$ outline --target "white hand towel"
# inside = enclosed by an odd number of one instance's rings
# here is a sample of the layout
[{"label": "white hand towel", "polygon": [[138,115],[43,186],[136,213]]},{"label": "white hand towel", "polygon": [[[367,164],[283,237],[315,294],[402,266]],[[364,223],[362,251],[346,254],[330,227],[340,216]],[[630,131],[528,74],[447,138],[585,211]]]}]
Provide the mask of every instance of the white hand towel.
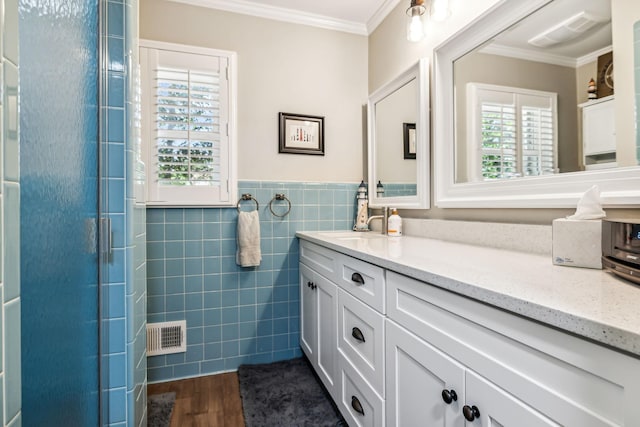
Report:
[{"label": "white hand towel", "polygon": [[237,246],[236,263],[243,267],[250,267],[259,266],[261,261],[260,238],[259,214],[257,210],[247,212],[239,211],[237,233]]}]

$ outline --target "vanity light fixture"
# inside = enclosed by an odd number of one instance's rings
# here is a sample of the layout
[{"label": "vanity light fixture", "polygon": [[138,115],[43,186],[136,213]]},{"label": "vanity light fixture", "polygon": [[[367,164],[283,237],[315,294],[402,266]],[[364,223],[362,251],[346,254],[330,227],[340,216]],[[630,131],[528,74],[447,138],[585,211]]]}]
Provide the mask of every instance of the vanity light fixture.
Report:
[{"label": "vanity light fixture", "polygon": [[409,18],[407,24],[407,39],[412,42],[417,42],[423,39],[425,32],[425,25],[424,21],[426,9],[424,5],[424,0],[411,0],[410,6],[406,12]]},{"label": "vanity light fixture", "polygon": [[450,14],[449,4],[449,0],[431,0],[431,7],[430,11],[431,19],[438,22],[442,22],[448,18]]}]

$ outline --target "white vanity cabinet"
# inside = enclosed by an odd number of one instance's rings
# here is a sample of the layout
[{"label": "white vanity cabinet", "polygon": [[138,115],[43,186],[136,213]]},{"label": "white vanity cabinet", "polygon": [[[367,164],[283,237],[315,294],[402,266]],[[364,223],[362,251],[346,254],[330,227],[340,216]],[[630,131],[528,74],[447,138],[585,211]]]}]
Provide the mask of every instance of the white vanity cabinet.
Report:
[{"label": "white vanity cabinet", "polygon": [[[384,347],[384,327],[385,281],[383,269],[365,262],[302,240],[300,248],[301,318],[301,346],[336,403],[350,427],[383,427],[385,417],[384,388],[385,370]],[[308,283],[318,284],[316,289]],[[334,289],[331,295],[327,289]],[[334,357],[330,364],[328,357]],[[312,298],[320,298],[315,303]]]},{"label": "white vanity cabinet", "polygon": [[[387,324],[387,425],[407,426],[428,425],[441,426],[569,426],[590,427],[639,425],[634,402],[640,394],[640,360],[587,341],[393,272],[387,272],[388,319]],[[406,402],[403,398],[413,393],[422,393],[422,405],[431,409],[415,409],[416,402]],[[443,399],[442,392],[456,391],[457,400],[447,404]],[[423,424],[424,418],[432,416],[432,423]],[[477,409],[478,415],[471,417],[473,407]],[[464,416],[466,405],[469,419]]]},{"label": "white vanity cabinet", "polygon": [[301,347],[328,391],[335,400],[337,394],[338,362],[336,344],[337,322],[337,289],[336,285],[301,262],[300,267],[300,281],[301,285],[300,294],[301,313],[300,342]]},{"label": "white vanity cabinet", "polygon": [[614,95],[603,98],[583,103],[578,106],[582,108],[582,129],[583,151],[583,159],[586,170],[614,167],[617,166],[616,159],[616,146],[614,100]]},{"label": "white vanity cabinet", "polygon": [[458,427],[533,427],[544,426],[585,427],[640,427],[640,359],[563,331],[393,271],[394,263],[384,259],[378,261],[388,269],[356,258],[359,251],[346,248],[349,256],[303,239],[300,246],[301,310],[301,345],[350,427],[409,427],[413,426]]}]

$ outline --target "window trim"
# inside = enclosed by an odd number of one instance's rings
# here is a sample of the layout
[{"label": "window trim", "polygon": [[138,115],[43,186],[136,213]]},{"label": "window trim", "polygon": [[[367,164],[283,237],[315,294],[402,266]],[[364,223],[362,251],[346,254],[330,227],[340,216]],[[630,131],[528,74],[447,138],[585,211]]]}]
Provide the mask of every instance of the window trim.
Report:
[{"label": "window trim", "polygon": [[[167,201],[150,200],[151,184],[152,175],[150,166],[146,168],[146,182],[145,197],[147,206],[168,207],[235,207],[237,202],[237,173],[238,169],[237,126],[237,52],[151,40],[145,39],[139,39],[139,48],[153,49],[200,55],[223,57],[228,60],[227,75],[229,97],[227,130],[228,134],[228,169],[227,184],[228,200],[224,201],[197,200],[193,197],[188,201],[165,200]],[[149,97],[153,95],[145,92],[145,88],[149,80],[142,80],[141,85],[143,90],[142,95],[143,110],[142,115],[142,152],[147,165],[151,165],[152,155],[152,120],[153,114],[147,114],[143,107],[148,105]],[[147,56],[140,53],[140,62],[147,61]],[[186,188],[191,193],[198,188]]]}]

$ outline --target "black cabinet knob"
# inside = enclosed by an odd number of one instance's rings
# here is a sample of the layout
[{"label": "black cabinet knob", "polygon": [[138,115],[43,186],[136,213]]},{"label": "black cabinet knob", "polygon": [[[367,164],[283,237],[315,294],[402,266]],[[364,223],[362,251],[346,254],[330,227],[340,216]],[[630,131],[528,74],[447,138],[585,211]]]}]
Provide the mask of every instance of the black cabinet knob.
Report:
[{"label": "black cabinet knob", "polygon": [[353,327],[352,330],[352,336],[357,340],[361,342],[365,342],[365,338],[362,332],[359,328],[355,327]]},{"label": "black cabinet knob", "polygon": [[354,272],[351,277],[351,280],[356,283],[360,286],[365,284],[365,280],[364,279],[360,273]]},{"label": "black cabinet knob", "polygon": [[450,404],[454,401],[457,401],[457,394],[454,389],[450,390],[446,390],[446,389],[442,391],[442,399],[443,399],[445,403]]},{"label": "black cabinet knob", "polygon": [[363,408],[362,405],[359,400],[356,396],[352,396],[352,399],[351,404],[353,409],[358,413],[363,416],[364,416],[365,413]]},{"label": "black cabinet knob", "polygon": [[307,285],[310,289],[313,285],[313,282],[309,281],[308,280]]},{"label": "black cabinet knob", "polygon": [[478,408],[475,405],[471,406],[465,405],[463,408],[463,414],[466,420],[470,421],[474,421],[475,419],[480,417],[480,412]]}]

